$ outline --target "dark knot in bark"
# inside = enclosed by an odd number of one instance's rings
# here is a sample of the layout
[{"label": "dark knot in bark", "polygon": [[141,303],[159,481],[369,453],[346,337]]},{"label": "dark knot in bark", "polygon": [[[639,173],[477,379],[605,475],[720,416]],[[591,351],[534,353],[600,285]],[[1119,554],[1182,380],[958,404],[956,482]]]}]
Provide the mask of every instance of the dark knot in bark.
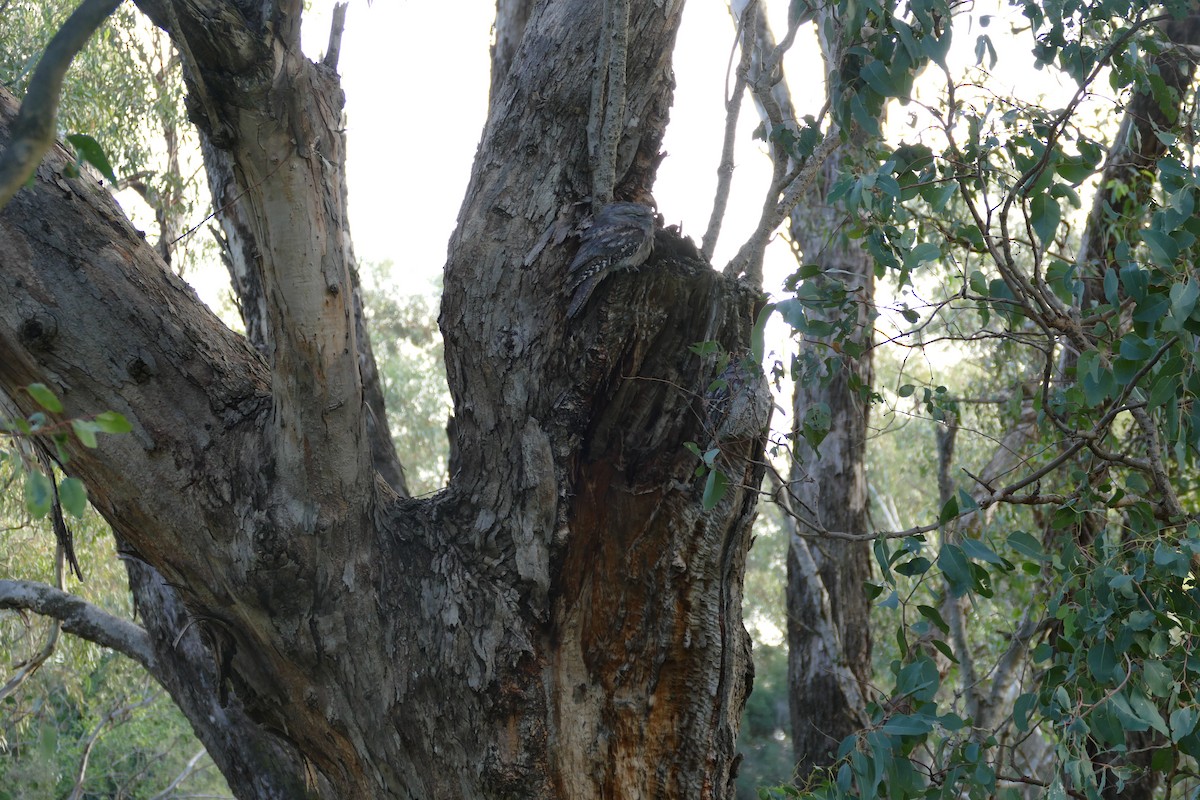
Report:
[{"label": "dark knot in bark", "polygon": [[43,351],[48,350],[58,335],[58,321],[53,315],[43,311],[39,311],[30,314],[22,320],[19,331],[20,340],[30,351]]},{"label": "dark knot in bark", "polygon": [[128,374],[133,381],[138,384],[143,384],[157,373],[157,367],[155,359],[150,353],[144,351],[140,351],[126,364],[126,369]]}]

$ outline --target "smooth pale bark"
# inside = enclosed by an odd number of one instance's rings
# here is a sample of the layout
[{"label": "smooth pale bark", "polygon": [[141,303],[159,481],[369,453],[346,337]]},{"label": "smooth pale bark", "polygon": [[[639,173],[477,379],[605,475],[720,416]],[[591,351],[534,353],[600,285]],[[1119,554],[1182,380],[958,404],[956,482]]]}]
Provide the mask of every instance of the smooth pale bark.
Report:
[{"label": "smooth pale bark", "polygon": [[[298,48],[298,2],[245,8],[215,1],[141,3],[183,52],[191,115],[228,166],[246,232],[242,269],[262,283],[262,353],[222,326],[164,266],[97,187],[61,177],[66,155],[57,150],[0,216],[0,277],[9,292],[0,305],[0,386],[27,414],[33,406],[20,387],[39,380],[56,389],[73,418],[114,409],[129,417],[135,432],[71,451],[67,471],[81,477],[139,568],[130,571],[140,599],[162,598],[145,627],[169,676],[163,682],[210,747],[246,747],[260,756],[269,787],[257,786],[216,757],[239,798],[290,796],[432,798],[727,797],[736,768],[734,740],[752,669],[741,614],[741,579],[759,482],[769,403],[761,374],[738,382],[739,397],[718,414],[706,395],[717,365],[687,348],[703,340],[743,353],[762,297],[696,262],[693,249],[664,232],[647,266],[604,282],[581,317],[566,325],[563,281],[590,188],[585,127],[600,1],[543,3],[534,9],[492,109],[448,258],[442,316],[459,459],[449,488],[428,499],[397,496],[375,470],[353,271],[345,220],[339,89],[333,71],[305,60]],[[618,180],[617,196],[641,197],[649,190],[670,100],[670,55],[682,1],[635,8],[630,25],[624,152],[632,154]],[[730,490],[707,512],[687,442],[718,449]],[[221,744],[216,709],[252,722],[259,738]],[[182,630],[195,640],[171,661],[162,656]]]}]

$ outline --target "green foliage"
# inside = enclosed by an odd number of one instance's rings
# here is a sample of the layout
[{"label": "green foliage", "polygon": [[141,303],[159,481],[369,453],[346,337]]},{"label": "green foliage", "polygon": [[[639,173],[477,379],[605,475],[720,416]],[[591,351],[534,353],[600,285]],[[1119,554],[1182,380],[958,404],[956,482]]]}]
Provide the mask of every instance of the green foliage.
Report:
[{"label": "green foliage", "polygon": [[[0,699],[0,800],[67,796],[74,785],[85,749],[92,742],[81,796],[147,798],[156,795],[185,770],[190,759],[201,750],[187,723],[162,690],[133,662],[76,637],[58,636],[51,656],[16,691]],[[115,552],[111,532],[95,513],[87,509],[72,527],[76,551],[88,580],[66,587],[71,593],[126,619],[133,615],[124,567]],[[55,565],[55,538],[49,520],[30,521],[24,502],[11,491],[0,491],[0,576],[56,584],[60,570]],[[41,650],[55,629],[44,619],[0,611],[0,669],[6,680]],[[204,756],[180,785],[179,792],[220,798],[230,796],[221,776]],[[0,465],[0,487],[11,487],[19,476],[20,464],[10,459]],[[59,486],[60,498],[68,484],[64,481]]]},{"label": "green foliage", "polygon": [[[206,216],[208,203],[196,135],[187,120],[179,61],[165,34],[150,24],[137,9],[130,5],[119,8],[76,58],[66,78],[58,116],[60,135],[74,147],[77,155],[76,170],[86,161],[115,189],[131,189],[151,208],[148,220],[135,216],[138,224],[158,226],[157,236],[167,240],[174,268],[181,273],[202,264],[217,265],[214,242],[208,236],[169,247],[178,237]],[[20,97],[46,43],[78,4],[69,0],[13,0],[3,5],[3,23],[0,27],[0,82]],[[121,200],[128,206],[133,198],[127,194]]]},{"label": "green foliage", "polygon": [[[873,547],[880,575],[869,591],[875,598],[879,694],[868,709],[868,727],[842,742],[837,765],[807,785],[806,796],[829,798],[1089,797],[1118,796],[1143,776],[1183,797],[1200,790],[1200,737],[1192,627],[1200,601],[1192,573],[1200,562],[1195,517],[1200,428],[1200,277],[1200,227],[1196,213],[1200,176],[1180,93],[1168,84],[1162,29],[1143,4],[1022,0],[1038,70],[1061,72],[1081,88],[1061,109],[974,89],[990,80],[980,69],[956,82],[940,48],[950,40],[949,9],[928,4],[895,10],[874,4],[847,8],[845,55],[833,92],[834,119],[869,135],[868,158],[841,176],[828,196],[846,211],[842,231],[874,257],[876,277],[895,285],[898,297],[876,317],[908,354],[874,352],[880,380],[859,392],[880,429],[871,473],[882,534]],[[854,337],[860,299],[820,264],[799,268],[777,308],[798,335],[828,344],[823,354],[807,353],[792,366],[796,380],[831,380]],[[905,141],[888,141],[878,120],[888,98],[910,99],[916,73],[926,63],[938,64],[946,87],[934,101],[926,86]],[[1116,140],[1113,107],[1084,108],[1091,91],[1116,92],[1121,104],[1148,103],[1153,129]],[[1128,145],[1153,155],[1127,171],[1103,173],[1108,149]],[[944,465],[937,460],[947,427],[963,432],[960,450]],[[991,69],[1000,57],[989,34],[976,40],[976,60]],[[815,447],[822,432],[804,417],[801,432]],[[1025,769],[1031,748],[1045,756],[1043,770]],[[1162,9],[1177,16],[1191,9],[1177,2]],[[949,351],[927,345],[937,339],[957,342]]]},{"label": "green foliage", "polygon": [[452,406],[446,383],[442,344],[433,299],[423,295],[402,296],[384,287],[390,276],[392,264],[363,266],[364,298],[372,341],[389,415],[392,437],[405,470],[410,491],[415,495],[436,491],[446,483],[448,463],[448,440],[446,429]]},{"label": "green foliage", "polygon": [[[80,639],[61,637],[55,624],[10,612],[0,612],[0,652],[7,654],[0,668],[5,675],[30,673],[19,686],[0,690],[0,799],[68,796],[86,759],[88,767],[82,774],[83,796],[152,797],[187,769],[189,759],[200,750],[188,725],[163,691],[133,662]],[[64,585],[62,551],[56,552],[56,537],[48,516],[56,499],[74,520],[71,529],[75,554],[88,571],[88,583],[70,587],[73,593],[117,615],[132,615],[124,569],[113,551],[111,532],[88,507],[86,491],[80,479],[48,473],[37,455],[38,446],[53,450],[60,464],[69,464],[64,446],[73,435],[86,447],[98,446],[97,433],[125,433],[132,428],[122,415],[110,411],[91,420],[63,419],[63,403],[48,387],[36,383],[25,390],[43,411],[0,424],[0,493],[0,576]],[[214,796],[228,796],[223,780],[206,759],[192,766],[182,786]],[[14,487],[23,487],[19,501]]]},{"label": "green foliage", "polygon": [[0,465],[5,465],[23,480],[25,511],[38,520],[49,514],[57,498],[66,512],[77,518],[82,517],[87,504],[86,488],[77,478],[64,478],[56,484],[56,477],[47,473],[36,448],[39,444],[53,451],[59,467],[69,462],[66,446],[72,433],[85,447],[94,448],[99,444],[95,433],[126,433],[133,429],[130,423],[118,412],[103,412],[91,420],[79,419],[57,420],[47,414],[60,416],[65,408],[52,390],[39,382],[28,386],[25,390],[44,411],[35,412],[26,418],[0,419]]},{"label": "green foliage", "polygon": [[81,164],[86,161],[99,171],[113,186],[118,182],[107,156],[102,146],[91,136],[77,133],[65,137],[67,142],[75,148],[77,154],[76,171]]}]

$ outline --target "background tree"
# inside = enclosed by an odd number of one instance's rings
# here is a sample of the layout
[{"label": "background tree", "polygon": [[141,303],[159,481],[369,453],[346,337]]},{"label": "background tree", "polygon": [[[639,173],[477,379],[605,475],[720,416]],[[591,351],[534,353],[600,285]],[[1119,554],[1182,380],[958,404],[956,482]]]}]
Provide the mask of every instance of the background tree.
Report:
[{"label": "background tree", "polygon": [[[834,762],[838,743],[862,727],[872,674],[870,607],[863,585],[871,578],[870,550],[864,538],[827,536],[811,541],[807,535],[868,531],[872,529],[866,459],[873,377],[876,261],[848,221],[846,205],[834,194],[841,177],[858,169],[881,137],[887,93],[872,92],[857,72],[871,66],[872,47],[888,48],[872,24],[891,16],[892,7],[789,4],[785,38],[777,43],[763,3],[730,3],[742,49],[735,102],[744,88],[753,99],[779,184],[809,159],[818,167],[809,177],[809,188],[784,209],[769,201],[759,230],[772,229],[783,222],[800,267],[787,281],[797,295],[778,304],[780,313],[796,332],[797,348],[787,371],[794,385],[786,463],[773,495],[782,507],[790,539],[787,573],[789,692],[794,758],[799,779]],[[815,27],[825,72],[825,112],[836,106],[843,125],[798,114],[783,71],[784,59],[802,27]],[[908,81],[939,45],[944,30],[929,24],[920,50],[894,49],[890,59],[898,81]],[[822,125],[834,133],[826,141],[837,144],[821,159],[811,159]],[[949,6],[916,3],[910,11],[918,21]],[[709,252],[719,229],[714,223],[704,241]],[[855,118],[845,119],[852,104]],[[743,250],[735,264],[749,257]]]},{"label": "background tree", "polygon": [[[1193,281],[1184,253],[1195,242],[1178,211],[1191,201],[1190,146],[1173,126],[1189,85],[1185,54],[1168,43],[1191,25],[1186,5],[1165,8],[1159,17],[1138,7],[1022,5],[1034,33],[1038,67],[1061,69],[1082,87],[1058,110],[975,92],[949,75],[931,114],[930,147],[899,142],[878,153],[878,168],[844,178],[841,186],[879,265],[895,270],[909,297],[921,297],[919,265],[954,256],[945,290],[920,309],[900,305],[910,326],[891,334],[896,340],[920,342],[928,335],[999,343],[994,352],[1018,366],[1015,383],[999,394],[1010,428],[985,433],[998,445],[987,461],[950,472],[952,432],[988,419],[983,415],[964,416],[965,402],[979,397],[946,381],[900,381],[895,396],[946,427],[940,439],[942,496],[937,521],[867,536],[875,538],[882,603],[900,613],[895,656],[885,673],[888,696],[868,706],[871,723],[843,744],[823,796],[873,796],[883,784],[891,797],[1060,793],[1088,796],[1145,796],[1160,779],[1178,791],[1191,790],[1195,701],[1185,689],[1185,651],[1167,644],[1190,637],[1192,611],[1183,566],[1192,553],[1194,440],[1190,423]],[[1079,109],[1106,65],[1129,123],[1091,129]],[[1101,176],[1094,209],[1080,242],[1067,224],[1090,175]],[[911,97],[903,78],[885,64],[861,74],[878,90]],[[1000,640],[964,620],[1002,608],[1011,620]],[[1147,153],[1136,178],[1129,173],[1127,146]],[[981,63],[996,56],[985,33],[975,49]],[[1135,52],[1163,54],[1143,61]]]}]

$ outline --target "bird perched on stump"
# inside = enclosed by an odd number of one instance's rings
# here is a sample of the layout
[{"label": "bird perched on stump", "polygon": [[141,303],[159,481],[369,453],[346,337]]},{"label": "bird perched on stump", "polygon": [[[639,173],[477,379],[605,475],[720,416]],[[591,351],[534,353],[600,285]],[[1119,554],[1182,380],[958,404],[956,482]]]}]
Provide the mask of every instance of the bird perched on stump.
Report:
[{"label": "bird perched on stump", "polygon": [[655,221],[653,210],[648,206],[631,202],[611,202],[595,213],[591,225],[582,234],[582,243],[568,269],[567,290],[571,297],[566,317],[573,318],[584,308],[597,285],[613,271],[636,268],[646,261],[653,249]]}]

